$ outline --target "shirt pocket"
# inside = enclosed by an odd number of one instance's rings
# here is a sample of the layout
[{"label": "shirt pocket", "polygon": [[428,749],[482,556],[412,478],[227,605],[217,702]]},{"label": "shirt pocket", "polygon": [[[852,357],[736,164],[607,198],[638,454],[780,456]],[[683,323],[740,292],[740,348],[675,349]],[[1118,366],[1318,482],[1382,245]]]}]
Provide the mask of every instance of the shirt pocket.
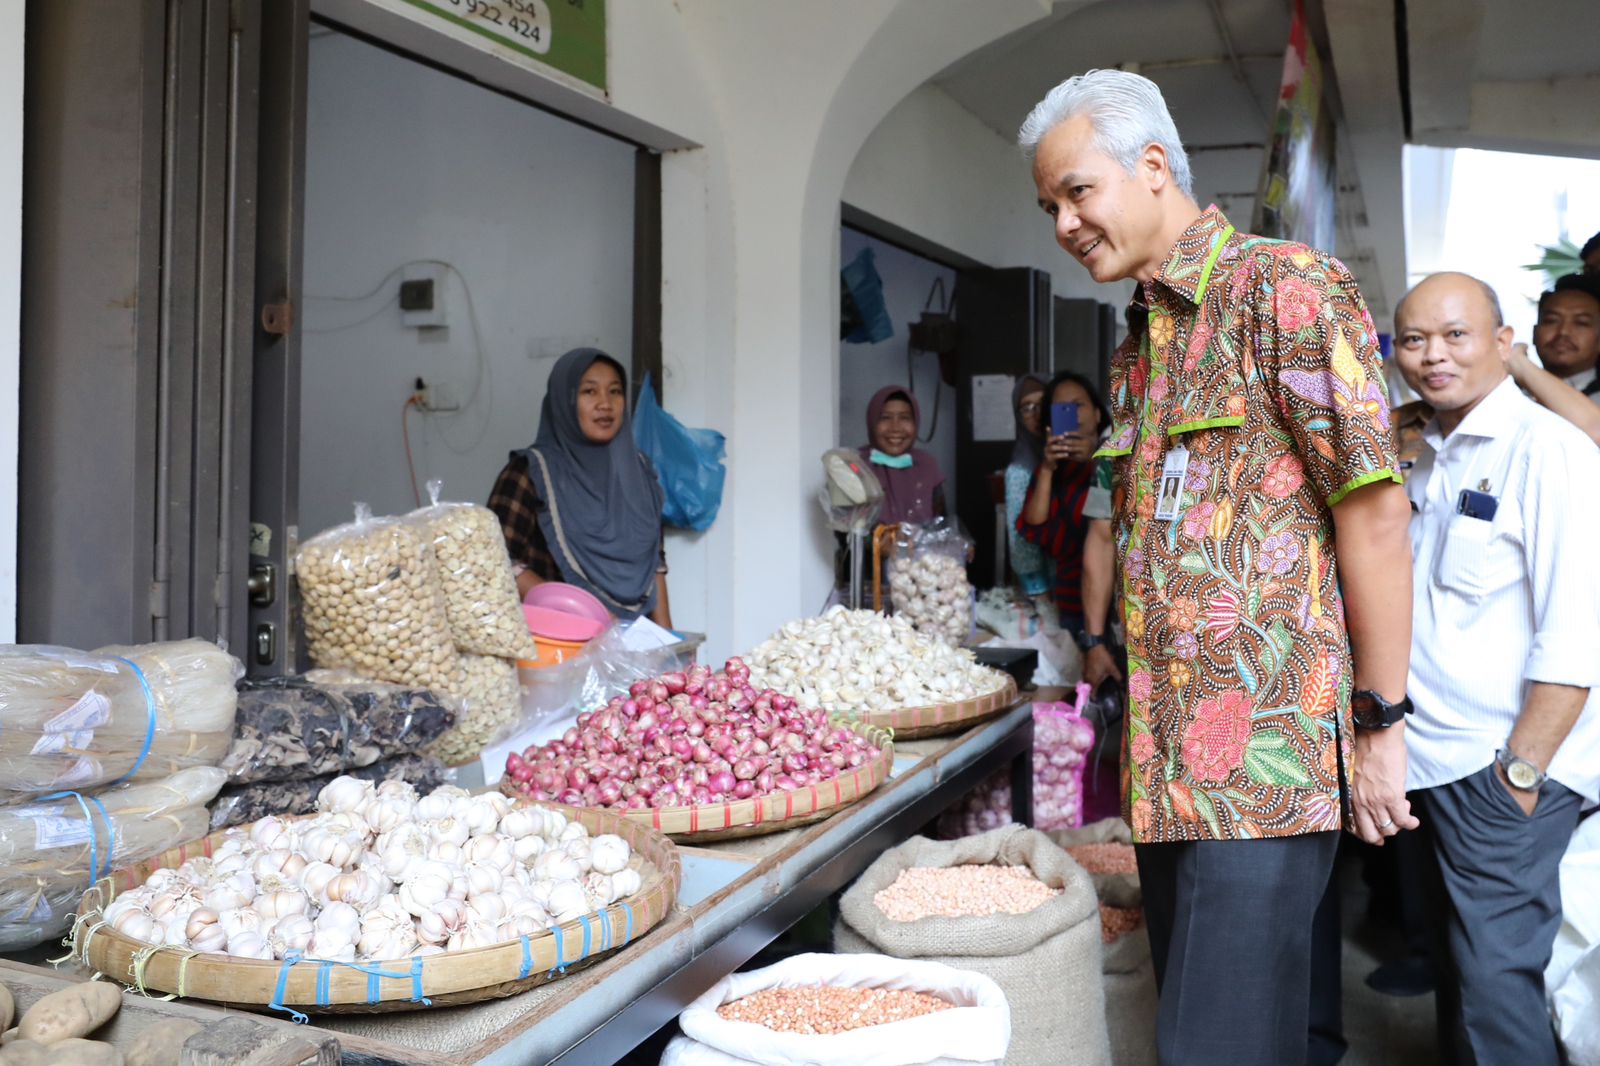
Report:
[{"label": "shirt pocket", "polygon": [[1496,523],[1459,514],[1452,515],[1446,526],[1434,567],[1433,582],[1437,587],[1474,602],[1521,578],[1516,546],[1497,529]]},{"label": "shirt pocket", "polygon": [[1216,353],[1211,358],[1184,376],[1169,404],[1169,413],[1166,421],[1168,437],[1176,437],[1204,430],[1236,428],[1244,424],[1248,410],[1248,396],[1245,381],[1236,364],[1226,361]]}]

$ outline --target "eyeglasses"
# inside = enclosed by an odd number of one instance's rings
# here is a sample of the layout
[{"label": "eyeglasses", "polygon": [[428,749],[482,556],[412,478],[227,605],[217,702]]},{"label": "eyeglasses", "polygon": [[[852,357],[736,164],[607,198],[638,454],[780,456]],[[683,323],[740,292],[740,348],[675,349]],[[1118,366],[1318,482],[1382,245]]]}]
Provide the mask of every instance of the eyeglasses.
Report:
[{"label": "eyeglasses", "polygon": [[1039,402],[1026,402],[1020,405],[1019,409],[1022,414],[1036,414],[1041,412],[1043,405]]}]

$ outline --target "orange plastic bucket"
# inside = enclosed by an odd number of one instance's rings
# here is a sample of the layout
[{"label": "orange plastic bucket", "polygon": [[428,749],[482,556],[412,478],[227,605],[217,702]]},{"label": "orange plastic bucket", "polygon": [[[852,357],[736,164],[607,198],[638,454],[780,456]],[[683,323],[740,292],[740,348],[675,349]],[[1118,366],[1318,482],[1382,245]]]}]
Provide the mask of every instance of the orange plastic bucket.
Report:
[{"label": "orange plastic bucket", "polygon": [[576,657],[586,645],[587,641],[569,641],[533,634],[538,656],[532,660],[518,660],[518,667],[536,669],[560,664]]}]

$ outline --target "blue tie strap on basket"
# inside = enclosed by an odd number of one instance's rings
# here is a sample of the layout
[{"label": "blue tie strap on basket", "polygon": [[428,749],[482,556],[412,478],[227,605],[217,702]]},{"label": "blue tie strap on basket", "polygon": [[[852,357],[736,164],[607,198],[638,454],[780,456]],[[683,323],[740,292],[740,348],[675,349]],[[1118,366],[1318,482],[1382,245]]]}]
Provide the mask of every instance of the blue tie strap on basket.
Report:
[{"label": "blue tie strap on basket", "polygon": [[147,713],[147,730],[141,750],[134,764],[125,774],[113,781],[111,785],[119,784],[129,780],[141,769],[152,748],[157,723],[156,704],[151,686],[142,668],[130,659],[119,656],[116,659],[131,668],[139,681],[145,697]]},{"label": "blue tie strap on basket", "polygon": [[432,1000],[423,994],[423,971],[424,959],[420,956],[412,956],[409,969],[402,971],[388,971],[376,965],[365,965],[337,960],[306,960],[301,951],[293,950],[286,953],[280,968],[274,997],[268,1005],[269,1009],[286,1012],[297,1023],[304,1024],[309,1020],[306,1015],[284,1004],[289,973],[293,966],[306,961],[314,961],[317,965],[314,996],[317,1007],[327,1007],[332,1003],[331,974],[336,965],[367,974],[367,1001],[369,1005],[382,1002],[380,978],[410,979],[412,983],[412,994],[408,999],[432,1007]]},{"label": "blue tie strap on basket", "polygon": [[561,925],[557,924],[551,927],[550,931],[554,936],[556,943],[556,962],[549,975],[565,974],[567,967],[564,956],[564,935]]},{"label": "blue tie strap on basket", "polygon": [[533,962],[532,958],[530,937],[523,934],[520,938],[522,949],[522,961],[518,976],[518,980],[526,979],[532,971]]}]

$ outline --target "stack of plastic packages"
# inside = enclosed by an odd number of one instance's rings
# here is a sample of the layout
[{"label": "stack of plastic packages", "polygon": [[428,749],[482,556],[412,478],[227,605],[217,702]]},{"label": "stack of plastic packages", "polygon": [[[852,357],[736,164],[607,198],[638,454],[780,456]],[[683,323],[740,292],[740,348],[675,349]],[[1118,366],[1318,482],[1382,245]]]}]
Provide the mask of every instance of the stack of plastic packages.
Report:
[{"label": "stack of plastic packages", "polygon": [[428,690],[452,700],[458,713],[455,726],[434,742],[432,753],[453,765],[469,761],[515,726],[522,710],[516,660],[536,658],[537,652],[520,605],[514,575],[497,517],[484,507],[463,503],[439,503],[439,482],[428,483],[432,504],[400,518],[374,518],[364,504],[357,504],[355,521],[326,531],[306,542],[296,557],[296,570],[305,610],[305,630],[311,658],[318,667],[347,669],[366,679]]},{"label": "stack of plastic packages", "polygon": [[0,949],[15,950],[61,935],[88,886],[115,870],[207,834],[206,808],[227,775],[215,766],[232,743],[239,662],[209,642],[187,640],[86,652],[50,646],[0,647]]},{"label": "stack of plastic packages", "polygon": [[305,677],[252,680],[240,684],[235,738],[222,763],[228,783],[211,807],[212,829],[255,822],[270,815],[311,814],[320,790],[337,776],[347,774],[372,781],[403,780],[425,793],[446,781],[446,769],[437,757],[419,753],[449,731],[457,720],[453,708],[429,690],[364,681],[341,671],[316,670]]}]

